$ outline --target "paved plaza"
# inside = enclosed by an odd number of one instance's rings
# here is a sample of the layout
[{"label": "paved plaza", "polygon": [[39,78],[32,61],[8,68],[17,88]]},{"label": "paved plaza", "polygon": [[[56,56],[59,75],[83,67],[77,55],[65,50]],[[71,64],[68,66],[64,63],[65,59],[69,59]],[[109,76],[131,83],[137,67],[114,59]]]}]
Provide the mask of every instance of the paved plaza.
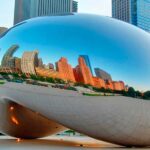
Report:
[{"label": "paved plaza", "polygon": [[149,150],[150,148],[133,148],[135,147],[129,148],[123,147],[116,145],[108,143],[101,141],[96,140],[88,137],[79,137],[61,136],[51,136],[46,138],[35,140],[26,140],[12,139],[11,137],[1,136],[0,139],[0,150],[27,150],[25,149],[32,150],[71,150],[110,150],[126,150],[130,149],[135,150]]},{"label": "paved plaza", "polygon": [[[32,150],[42,150],[40,149],[47,150],[77,150],[75,149],[84,150],[125,150],[129,148],[122,147],[104,142],[100,141],[87,137],[79,137],[61,136],[51,136],[46,138],[35,140],[28,140],[12,139],[11,137],[1,136],[0,139],[0,150],[27,150],[25,149]],[[136,148],[136,150],[140,150],[141,148]],[[144,149],[150,149],[148,148],[142,148]],[[134,149],[133,147],[132,149]]]}]

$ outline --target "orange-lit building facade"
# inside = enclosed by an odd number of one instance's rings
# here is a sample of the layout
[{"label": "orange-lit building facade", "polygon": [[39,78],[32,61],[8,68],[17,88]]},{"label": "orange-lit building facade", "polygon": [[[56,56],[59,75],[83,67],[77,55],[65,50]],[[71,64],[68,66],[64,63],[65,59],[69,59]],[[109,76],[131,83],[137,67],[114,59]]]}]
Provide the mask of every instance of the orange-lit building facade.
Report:
[{"label": "orange-lit building facade", "polygon": [[108,80],[107,80],[105,84],[106,84],[106,89],[109,89],[114,90],[114,85],[112,81]]},{"label": "orange-lit building facade", "polygon": [[92,75],[89,68],[88,67],[84,61],[85,60],[81,57],[80,56],[78,60],[79,64],[75,69],[74,67],[74,74],[76,82],[84,83],[85,84],[89,84],[95,87],[99,88],[103,88],[108,89],[122,91],[120,90],[125,90],[125,85],[123,81],[109,81],[111,80],[104,81],[103,79],[96,77],[92,76]]},{"label": "orange-lit building facade", "polygon": [[77,82],[80,82],[85,84],[89,84],[94,86],[93,78],[90,70],[87,66],[83,58],[81,57],[80,56],[78,60],[79,64],[75,69],[74,67],[74,75]]},{"label": "orange-lit building facade", "polygon": [[62,57],[57,63],[56,61],[56,68],[57,72],[59,72],[60,79],[61,78],[65,80],[75,82],[75,77],[74,76],[73,69],[69,63],[68,65],[68,62],[66,58]]},{"label": "orange-lit building facade", "polygon": [[52,70],[38,67],[34,70],[36,70],[36,74],[40,76],[52,78],[61,78],[59,74],[59,72]]},{"label": "orange-lit building facade", "polygon": [[104,80],[100,78],[96,77],[93,77],[94,87],[101,88],[106,88],[106,85]]},{"label": "orange-lit building facade", "polygon": [[125,86],[124,82],[122,81],[113,81],[113,86],[115,91],[116,90],[121,91],[126,89]]}]

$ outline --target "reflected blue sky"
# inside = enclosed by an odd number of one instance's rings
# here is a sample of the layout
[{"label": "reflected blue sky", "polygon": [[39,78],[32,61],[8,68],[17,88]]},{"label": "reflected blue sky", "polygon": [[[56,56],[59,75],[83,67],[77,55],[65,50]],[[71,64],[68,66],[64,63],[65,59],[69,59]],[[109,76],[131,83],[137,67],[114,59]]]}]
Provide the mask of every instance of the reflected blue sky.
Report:
[{"label": "reflected blue sky", "polygon": [[50,62],[55,63],[61,56],[68,58],[70,64],[74,67],[78,64],[77,60],[79,55],[88,55],[90,59],[93,68],[98,67],[108,72],[112,75],[113,80],[123,80],[127,84],[135,87],[138,89],[145,90],[150,89],[150,35],[144,31],[138,28],[126,23],[108,17],[104,17],[96,15],[77,14],[75,15],[66,16],[48,17],[41,17],[29,20],[25,23],[18,26],[10,30],[5,36],[0,39],[0,46],[1,50],[0,55],[0,60],[8,48],[14,44],[18,44],[20,46],[19,50],[15,54],[15,56],[21,57],[24,51],[31,51],[36,49],[39,50],[39,56],[43,59],[44,63],[48,63]]}]

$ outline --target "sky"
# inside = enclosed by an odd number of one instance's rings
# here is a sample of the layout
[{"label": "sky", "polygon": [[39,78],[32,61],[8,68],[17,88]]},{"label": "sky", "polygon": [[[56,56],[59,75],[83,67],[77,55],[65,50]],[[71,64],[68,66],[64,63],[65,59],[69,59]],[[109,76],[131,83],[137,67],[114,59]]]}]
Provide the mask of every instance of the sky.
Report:
[{"label": "sky", "polygon": [[[79,4],[79,12],[84,13],[89,13],[102,15],[107,16],[111,16],[111,0],[78,0]],[[14,1],[16,0],[0,0],[0,27],[11,27],[13,25],[14,11]]]}]

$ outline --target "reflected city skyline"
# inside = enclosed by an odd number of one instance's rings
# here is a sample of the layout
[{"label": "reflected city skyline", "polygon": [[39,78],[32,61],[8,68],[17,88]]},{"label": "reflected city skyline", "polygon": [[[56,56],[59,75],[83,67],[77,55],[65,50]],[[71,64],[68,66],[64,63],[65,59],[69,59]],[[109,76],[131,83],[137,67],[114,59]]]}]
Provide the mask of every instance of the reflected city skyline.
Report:
[{"label": "reflected city skyline", "polygon": [[56,63],[55,61],[55,67],[52,63],[44,64],[42,58],[38,58],[38,54],[39,54],[38,50],[30,51],[25,51],[22,56],[21,58],[13,57],[13,55],[19,47],[18,45],[12,45],[7,51],[2,60],[0,71],[0,72],[24,74],[27,76],[31,76],[34,75],[42,77],[52,78],[56,78],[61,79],[68,83],[81,83],[86,85],[90,85],[97,88],[101,88],[119,91],[123,91],[123,90],[127,91],[128,89],[123,81],[112,81],[112,79],[111,78],[107,78],[108,74],[105,71],[98,69],[95,72],[96,76],[93,76],[91,63],[88,55],[79,55],[78,62],[78,63],[75,68],[73,68],[65,57],[61,57]]},{"label": "reflected city skyline", "polygon": [[[25,24],[22,24],[13,28],[5,35],[0,39],[0,45],[1,49],[0,56],[0,61],[7,50],[11,45],[18,44],[20,48],[16,51],[15,56],[21,58],[23,51],[31,51],[36,49],[39,50],[39,58],[42,58],[44,64],[53,63],[57,62],[62,56],[68,59],[68,61],[74,69],[78,62],[77,60],[79,55],[85,55],[89,56],[92,67],[92,71],[94,74],[94,68],[99,68],[109,73],[112,77],[114,81],[123,80],[127,85],[135,87],[137,90],[144,91],[150,89],[149,76],[150,78],[150,70],[149,53],[150,43],[149,45],[150,38],[149,34],[133,26],[128,24],[108,17],[104,17],[95,15],[78,14],[74,15],[68,16],[43,17],[27,20]],[[87,25],[92,22],[91,26]]]}]

